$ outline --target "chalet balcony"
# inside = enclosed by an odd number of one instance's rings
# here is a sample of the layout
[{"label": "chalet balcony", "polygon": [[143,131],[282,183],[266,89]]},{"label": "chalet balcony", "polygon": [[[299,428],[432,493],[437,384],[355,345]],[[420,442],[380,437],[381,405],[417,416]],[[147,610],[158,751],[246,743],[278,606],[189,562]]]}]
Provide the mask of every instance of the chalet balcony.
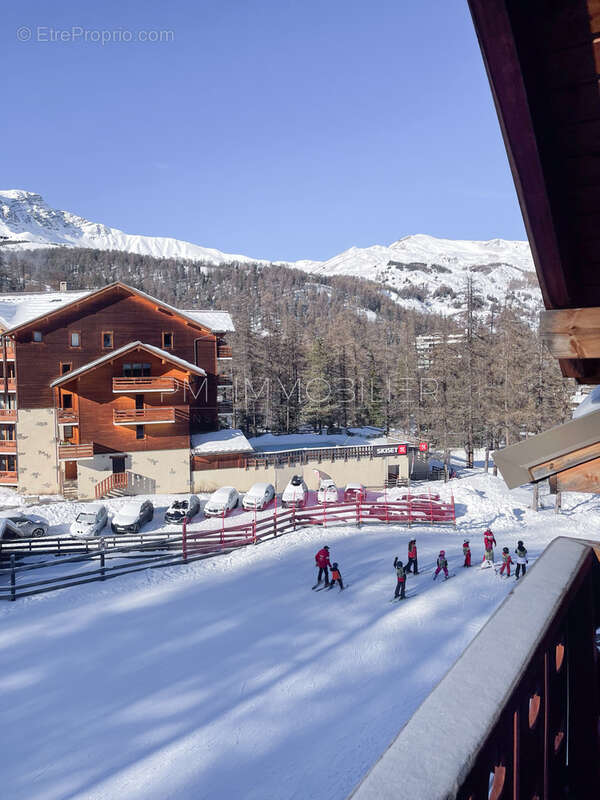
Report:
[{"label": "chalet balcony", "polygon": [[0,454],[16,454],[17,450],[17,444],[16,440],[0,440]]},{"label": "chalet balcony", "polygon": [[79,425],[79,419],[78,412],[71,409],[57,409],[57,420],[59,424],[68,425]]},{"label": "chalet balcony", "polygon": [[0,485],[18,485],[17,471],[2,471],[0,474]]},{"label": "chalet balcony", "polygon": [[175,392],[177,389],[177,382],[175,378],[171,377],[115,377],[113,380],[113,393],[134,393],[157,392]]},{"label": "chalet balcony", "polygon": [[17,408],[2,408],[0,411],[0,423],[17,423]]},{"label": "chalet balcony", "polygon": [[217,359],[232,359],[232,350],[231,346],[217,342]]},{"label": "chalet balcony", "polygon": [[94,445],[93,444],[65,444],[59,445],[58,451],[60,460],[77,460],[81,459],[92,458],[94,454]]},{"label": "chalet balcony", "polygon": [[176,418],[176,408],[166,406],[141,409],[115,409],[113,412],[113,421],[114,425],[135,425],[158,424],[174,423]]}]

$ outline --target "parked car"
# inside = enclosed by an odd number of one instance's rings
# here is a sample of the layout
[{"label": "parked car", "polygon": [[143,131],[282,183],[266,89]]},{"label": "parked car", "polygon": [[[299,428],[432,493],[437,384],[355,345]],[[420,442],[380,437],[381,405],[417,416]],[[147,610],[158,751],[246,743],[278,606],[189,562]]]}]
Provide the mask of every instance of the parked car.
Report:
[{"label": "parked car", "polygon": [[0,522],[5,522],[4,529],[0,538],[4,539],[21,538],[41,537],[47,534],[49,529],[49,524],[46,519],[38,515],[7,511],[0,513]]},{"label": "parked car", "polygon": [[349,502],[366,501],[367,497],[367,491],[363,484],[355,483],[348,483],[345,488],[344,493],[344,501]]},{"label": "parked car", "polygon": [[145,524],[153,519],[154,507],[150,500],[144,500],[132,499],[122,506],[114,515],[111,522],[111,529],[115,534],[124,533],[138,533],[143,526]]},{"label": "parked car", "polygon": [[269,483],[260,482],[254,484],[244,496],[242,502],[243,507],[248,510],[257,510],[262,509],[270,503],[275,498],[275,490],[273,485]]},{"label": "parked car", "polygon": [[308,497],[308,488],[301,475],[294,475],[286,487],[282,495],[282,505],[286,507],[300,507],[305,505]]},{"label": "parked car", "polygon": [[70,526],[70,535],[75,538],[87,538],[99,535],[102,530],[106,525],[108,520],[108,515],[106,506],[99,503],[91,503],[78,513],[75,519]]},{"label": "parked car", "polygon": [[204,507],[204,514],[207,516],[220,516],[228,513],[238,505],[240,498],[238,491],[232,487],[222,487],[211,494]]},{"label": "parked car", "polygon": [[184,520],[188,522],[200,512],[200,499],[195,495],[191,495],[187,497],[174,500],[166,511],[164,519],[168,523],[176,523],[183,524]]},{"label": "parked car", "polygon": [[338,502],[338,488],[332,479],[328,478],[321,478],[317,494],[317,501],[320,503]]}]

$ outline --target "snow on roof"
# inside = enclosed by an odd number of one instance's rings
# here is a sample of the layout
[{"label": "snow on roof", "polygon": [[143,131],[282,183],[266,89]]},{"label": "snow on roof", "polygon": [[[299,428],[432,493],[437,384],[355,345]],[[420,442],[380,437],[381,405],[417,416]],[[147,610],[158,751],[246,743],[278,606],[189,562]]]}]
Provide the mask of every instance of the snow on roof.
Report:
[{"label": "snow on roof", "polygon": [[600,386],[596,386],[582,401],[573,411],[573,418],[576,419],[598,410],[600,410]]},{"label": "snow on roof", "polygon": [[230,313],[224,311],[202,310],[190,309],[192,310],[181,310],[181,313],[196,320],[203,326],[208,328],[214,332],[220,333],[233,332],[235,329]]},{"label": "snow on roof", "polygon": [[[589,549],[585,542],[559,537],[552,542],[528,573],[526,580],[520,581],[438,685],[425,700],[352,795],[353,800],[387,800],[404,797],[414,800],[440,800],[455,796],[456,787],[466,778],[475,755],[497,720],[499,709],[504,705],[551,622],[565,590],[576,577]],[[432,746],[432,732],[435,732],[435,746]],[[486,689],[482,691],[482,675]]]},{"label": "snow on roof", "polygon": [[78,300],[91,293],[90,289],[85,291],[47,292],[29,293],[0,294],[0,328],[4,330],[21,325],[52,312],[67,304]]},{"label": "snow on roof", "polygon": [[252,446],[241,430],[233,429],[224,429],[222,430],[199,434],[193,434],[191,438],[192,446],[192,453],[198,455],[229,453],[254,452]]},{"label": "snow on roof", "polygon": [[205,370],[170,353],[157,347],[138,341],[134,341],[84,365],[75,370],[69,371],[55,380],[50,385],[53,387],[69,381],[75,377],[117,357],[139,347],[144,349],[163,359],[167,360],[199,375],[206,376]]}]

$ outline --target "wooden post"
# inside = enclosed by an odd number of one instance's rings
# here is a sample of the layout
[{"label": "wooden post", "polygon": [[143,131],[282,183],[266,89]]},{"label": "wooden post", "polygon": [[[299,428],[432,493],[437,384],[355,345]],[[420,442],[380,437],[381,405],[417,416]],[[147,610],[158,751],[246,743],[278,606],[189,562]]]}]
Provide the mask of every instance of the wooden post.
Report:
[{"label": "wooden post", "polygon": [[494,461],[493,470],[493,476],[497,477],[498,471],[496,463]]},{"label": "wooden post", "polygon": [[560,491],[556,493],[555,498],[555,513],[558,514],[561,512],[562,502],[562,495]]},{"label": "wooden post", "polygon": [[484,469],[486,474],[488,473],[489,469],[489,447],[486,446],[485,450]]},{"label": "wooden post", "polygon": [[103,547],[100,553],[100,559],[101,579],[102,581],[105,580],[105,552]]},{"label": "wooden post", "polygon": [[15,562],[15,554],[13,553],[10,557],[10,600],[15,602],[16,596],[16,585]]},{"label": "wooden post", "polygon": [[183,562],[187,562],[187,529],[186,518],[184,517],[182,529],[182,558]]},{"label": "wooden post", "polygon": [[538,512],[539,494],[539,484],[535,482],[533,486],[532,503],[532,510]]}]

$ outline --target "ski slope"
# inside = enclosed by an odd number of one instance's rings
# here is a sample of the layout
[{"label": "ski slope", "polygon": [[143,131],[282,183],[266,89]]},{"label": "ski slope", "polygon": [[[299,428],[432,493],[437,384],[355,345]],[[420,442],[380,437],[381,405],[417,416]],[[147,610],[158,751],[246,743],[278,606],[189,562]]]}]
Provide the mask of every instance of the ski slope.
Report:
[{"label": "ski slope", "polygon": [[[568,495],[559,517],[549,507],[536,514],[529,509],[530,495],[526,488],[509,493],[501,479],[474,473],[454,483],[458,529],[382,526],[307,529],[212,560],[20,600],[0,607],[0,722],[4,731],[2,793],[13,800],[166,800],[217,800],[304,800],[310,798],[344,799],[500,603],[514,583],[477,567],[483,555],[482,531],[491,524],[500,548],[524,538],[532,564],[548,542],[557,535],[599,538],[600,500],[594,496]],[[327,543],[349,588],[312,592],[314,552]],[[421,575],[408,577],[406,602],[389,603],[395,587],[394,556],[405,557],[408,538],[417,537]],[[435,557],[444,547],[454,579],[431,581]],[[475,567],[463,571],[461,547],[465,534],[471,542]],[[432,747],[441,747],[432,729]]]}]

